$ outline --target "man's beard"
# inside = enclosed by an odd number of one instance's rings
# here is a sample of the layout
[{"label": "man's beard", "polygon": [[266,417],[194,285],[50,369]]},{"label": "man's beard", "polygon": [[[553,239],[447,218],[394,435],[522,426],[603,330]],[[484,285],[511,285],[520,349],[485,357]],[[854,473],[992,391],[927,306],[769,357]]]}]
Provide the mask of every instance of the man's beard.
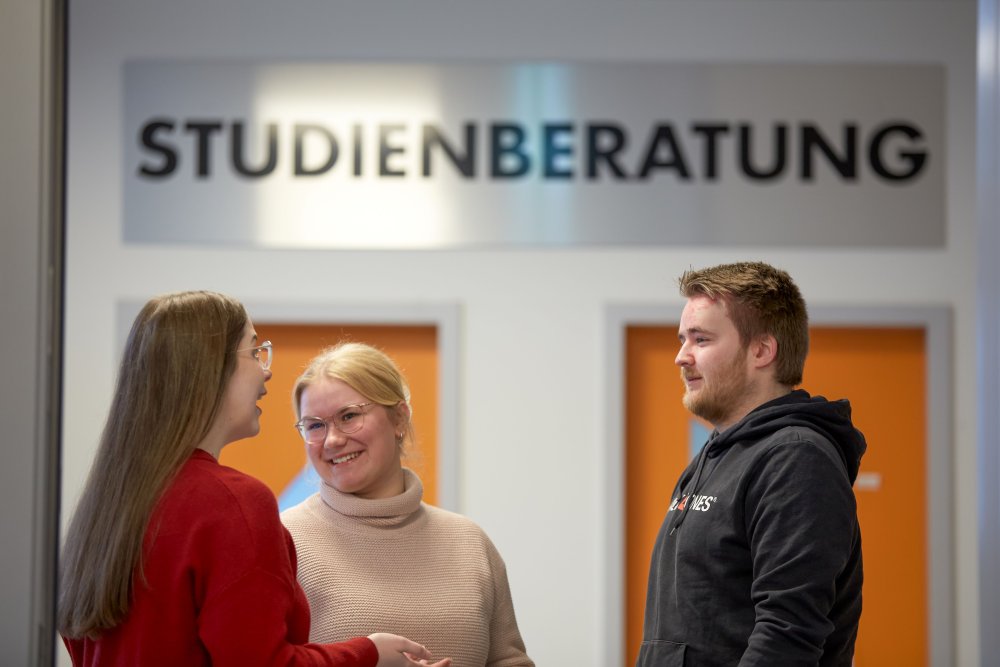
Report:
[{"label": "man's beard", "polygon": [[728,366],[715,372],[709,384],[702,375],[702,388],[694,393],[687,391],[683,398],[683,404],[691,413],[714,425],[725,424],[727,417],[742,404],[751,388],[751,381],[746,376],[745,366],[747,349],[736,353]]}]

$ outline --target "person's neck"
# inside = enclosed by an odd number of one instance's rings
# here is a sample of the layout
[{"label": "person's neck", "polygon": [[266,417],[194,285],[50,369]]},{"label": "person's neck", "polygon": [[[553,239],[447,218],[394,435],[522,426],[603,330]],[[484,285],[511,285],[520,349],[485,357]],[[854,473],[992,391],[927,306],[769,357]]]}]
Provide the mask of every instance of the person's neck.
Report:
[{"label": "person's neck", "polygon": [[220,458],[221,452],[226,443],[221,438],[215,437],[210,433],[196,447],[196,448],[207,452],[217,460]]},{"label": "person's neck", "polygon": [[733,412],[729,417],[722,422],[717,423],[713,423],[713,426],[720,434],[740,421],[755,409],[771,401],[791,393],[792,388],[785,385],[775,384],[771,384],[759,391],[751,393],[741,407]]}]

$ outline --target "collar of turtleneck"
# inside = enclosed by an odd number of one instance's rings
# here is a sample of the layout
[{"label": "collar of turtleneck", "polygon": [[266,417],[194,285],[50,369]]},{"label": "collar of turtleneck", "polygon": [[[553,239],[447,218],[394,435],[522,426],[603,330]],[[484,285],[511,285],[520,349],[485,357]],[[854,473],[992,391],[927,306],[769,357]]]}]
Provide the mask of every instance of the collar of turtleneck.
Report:
[{"label": "collar of turtleneck", "polygon": [[340,492],[324,482],[320,486],[320,495],[324,504],[338,514],[349,517],[355,522],[375,526],[390,526],[405,523],[421,506],[423,488],[420,479],[409,469],[403,467],[404,481],[404,493],[389,498],[379,499],[366,499],[350,494]]}]

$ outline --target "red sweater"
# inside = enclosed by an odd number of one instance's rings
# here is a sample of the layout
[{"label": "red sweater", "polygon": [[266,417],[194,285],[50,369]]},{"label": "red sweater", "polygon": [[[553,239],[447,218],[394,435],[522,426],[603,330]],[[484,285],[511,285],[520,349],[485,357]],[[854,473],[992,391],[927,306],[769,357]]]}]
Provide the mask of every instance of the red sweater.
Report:
[{"label": "red sweater", "polygon": [[279,520],[276,501],[270,490],[256,479],[218,463],[210,454],[197,449],[157,503],[145,535],[143,554],[146,583],[136,575],[131,608],[122,623],[95,640],[77,639],[65,641],[76,667],[113,665],[122,667],[277,666],[374,667],[378,660],[377,648],[367,637],[334,644],[307,644],[310,622],[308,602],[296,579],[296,558],[293,542]]}]

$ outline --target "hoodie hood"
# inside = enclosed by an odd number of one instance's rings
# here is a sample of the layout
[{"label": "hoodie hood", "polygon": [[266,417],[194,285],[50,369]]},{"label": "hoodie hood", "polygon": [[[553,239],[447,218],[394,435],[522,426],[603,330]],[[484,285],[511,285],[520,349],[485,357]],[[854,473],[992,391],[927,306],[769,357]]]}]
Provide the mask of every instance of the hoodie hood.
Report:
[{"label": "hoodie hood", "polygon": [[821,396],[811,396],[805,391],[800,389],[761,405],[753,410],[735,425],[720,434],[710,442],[705,453],[707,457],[717,456],[736,443],[743,441],[760,441],[781,429],[792,426],[806,427],[816,431],[828,439],[837,449],[843,461],[851,484],[856,480],[860,465],[860,461],[867,447],[863,434],[855,428],[851,420],[851,405],[846,399],[830,401]]}]

